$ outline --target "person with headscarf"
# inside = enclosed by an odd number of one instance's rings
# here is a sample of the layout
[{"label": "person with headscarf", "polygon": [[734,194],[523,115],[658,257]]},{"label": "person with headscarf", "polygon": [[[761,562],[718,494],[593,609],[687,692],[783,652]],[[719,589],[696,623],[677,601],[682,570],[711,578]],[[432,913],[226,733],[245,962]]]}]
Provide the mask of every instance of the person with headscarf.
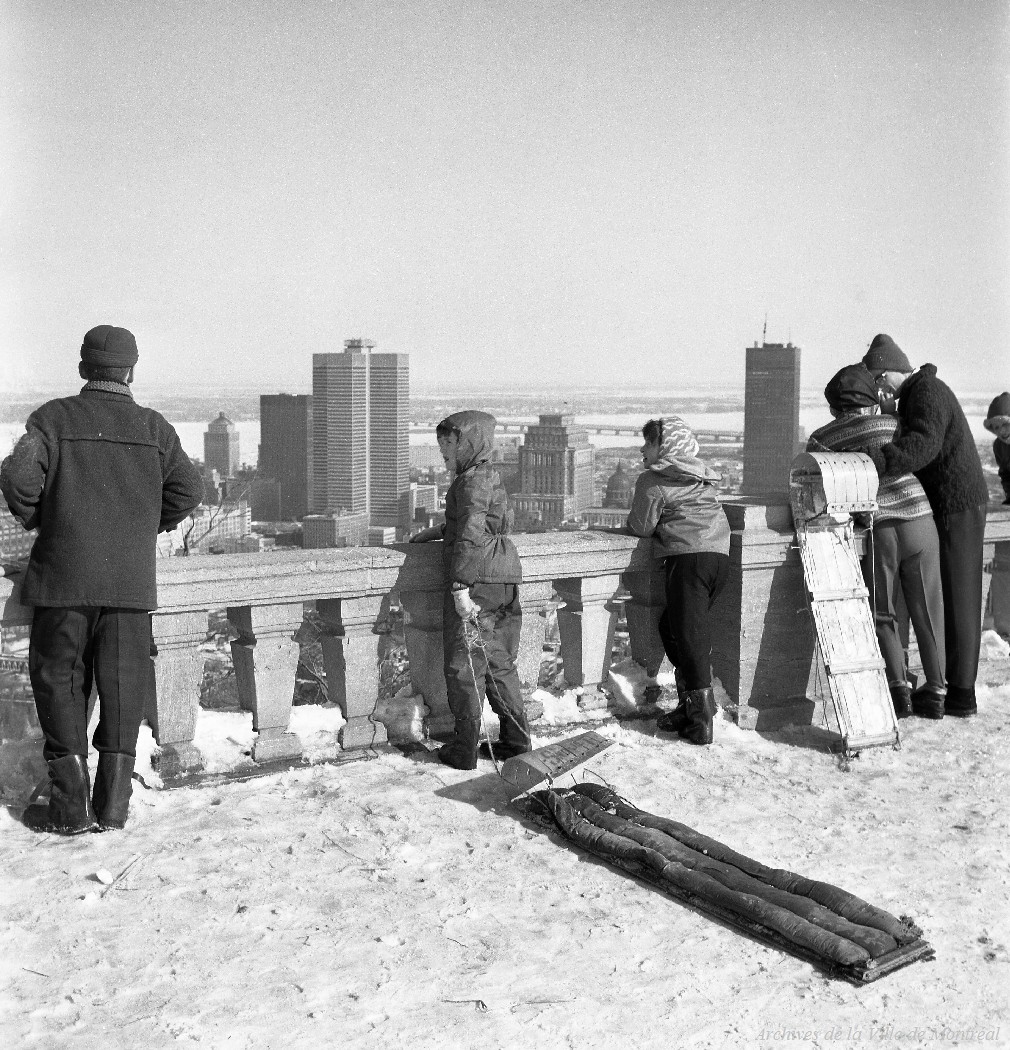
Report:
[{"label": "person with headscarf", "polygon": [[645,469],[638,477],[626,526],[632,534],[653,539],[657,555],[663,559],[666,605],[658,627],[667,657],[676,670],[679,706],[657,719],[658,729],[675,733],[692,744],[711,744],[716,705],[712,688],[711,663],[712,636],[711,608],[728,580],[730,527],[718,495],[719,475],[709,470],[698,457],[699,445],[688,425],[677,415],[648,420],[642,430],[644,441],[641,450]]},{"label": "person with headscarf", "polygon": [[501,479],[491,461],[494,444],[495,418],[486,412],[467,410],[449,415],[436,426],[438,444],[452,481],[446,495],[444,524],[426,529],[411,538],[413,543],[441,539],[446,593],[443,604],[443,650],[448,702],[455,720],[453,739],[436,752],[441,763],[462,770],[476,769],[481,719],[485,695],[500,724],[499,743],[484,746],[485,756],[503,761],[532,749],[516,664],[522,623],[519,588],[523,576],[518,552],[509,536],[513,517]]},{"label": "person with headscarf", "polygon": [[[872,557],[864,560],[864,572],[874,613],[876,635],[884,662],[896,718],[903,718],[913,713],[924,718],[942,719],[945,708],[945,672],[944,613],[939,554],[939,540],[930,505],[922,486],[911,473],[883,475],[879,480],[871,537]],[[893,440],[899,424],[893,416],[880,414],[877,389],[872,375],[862,363],[844,367],[829,380],[824,393],[834,420],[814,431],[807,443],[807,452],[847,452],[868,448],[879,449]],[[902,598],[915,633],[926,682],[913,693],[908,674],[906,650],[902,640]]]}]

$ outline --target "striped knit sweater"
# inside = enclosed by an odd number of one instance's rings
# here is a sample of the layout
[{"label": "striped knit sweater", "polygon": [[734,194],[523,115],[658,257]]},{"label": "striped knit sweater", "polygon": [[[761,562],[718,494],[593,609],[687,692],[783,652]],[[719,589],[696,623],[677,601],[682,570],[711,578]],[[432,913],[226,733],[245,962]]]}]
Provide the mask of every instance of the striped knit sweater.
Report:
[{"label": "striped knit sweater", "polygon": [[[898,425],[894,417],[886,415],[864,415],[854,413],[841,416],[815,431],[808,440],[807,452],[844,452],[869,448],[878,449],[892,441]],[[878,509],[874,516],[875,523],[891,519],[911,520],[931,514],[931,508],[922,485],[911,473],[897,475],[880,476],[877,495]]]}]

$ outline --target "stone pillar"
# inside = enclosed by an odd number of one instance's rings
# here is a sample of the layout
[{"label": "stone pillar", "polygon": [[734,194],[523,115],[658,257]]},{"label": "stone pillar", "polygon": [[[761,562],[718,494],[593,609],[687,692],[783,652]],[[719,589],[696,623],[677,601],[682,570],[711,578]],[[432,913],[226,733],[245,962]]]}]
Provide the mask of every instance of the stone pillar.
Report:
[{"label": "stone pillar", "polygon": [[550,582],[539,581],[519,586],[519,594],[523,617],[517,668],[523,693],[528,694],[537,688],[547,629],[547,621],[554,589]]},{"label": "stone pillar", "polygon": [[382,612],[384,595],[370,595],[361,597],[317,600],[316,608],[326,627],[321,639],[329,699],[339,704],[346,722],[339,734],[340,745],[344,750],[374,746],[387,741],[386,727],[372,717],[379,697],[379,683],[380,639],[377,625]]},{"label": "stone pillar", "polygon": [[627,571],[622,577],[624,585],[631,595],[625,606],[625,612],[630,638],[632,657],[646,672],[651,678],[657,676],[666,653],[659,634],[658,625],[666,604],[664,578],[661,561],[657,559],[655,570]]},{"label": "stone pillar", "polygon": [[208,622],[206,610],[166,613],[155,612],[152,619],[153,635],[157,653],[153,660],[153,683],[147,699],[147,719],[161,751],[154,757],[152,765],[164,777],[168,778],[203,769],[203,759],[194,741],[204,663],[204,657],[198,646],[206,639]]},{"label": "stone pillar", "polygon": [[299,649],[294,636],[302,622],[304,610],[301,602],[272,605],[228,607],[228,619],[240,634],[231,644],[238,693],[242,706],[252,711],[254,732],[258,733],[252,751],[253,761],[260,762],[298,758],[302,753],[302,745],[296,734],[288,732]]},{"label": "stone pillar", "polygon": [[806,725],[821,717],[823,703],[827,696],[827,679],[820,672],[813,628],[790,510],[787,504],[763,504],[749,499],[724,504],[732,528],[729,581],[713,608],[713,673],[720,679],[736,709],[734,713],[741,728],[772,730],[788,725]]},{"label": "stone pillar", "polygon": [[442,620],[443,590],[415,590],[405,591],[401,589],[400,596],[404,614],[404,630],[412,685],[415,690],[423,696],[428,710],[428,732],[437,737],[453,731],[454,720],[448,705],[443,663]]},{"label": "stone pillar", "polygon": [[620,587],[621,579],[618,574],[594,577],[560,579],[554,582],[554,587],[565,604],[557,611],[565,680],[569,686],[582,686],[584,690],[582,703],[584,707],[606,706],[598,687],[608,680],[618,609],[613,600]]}]

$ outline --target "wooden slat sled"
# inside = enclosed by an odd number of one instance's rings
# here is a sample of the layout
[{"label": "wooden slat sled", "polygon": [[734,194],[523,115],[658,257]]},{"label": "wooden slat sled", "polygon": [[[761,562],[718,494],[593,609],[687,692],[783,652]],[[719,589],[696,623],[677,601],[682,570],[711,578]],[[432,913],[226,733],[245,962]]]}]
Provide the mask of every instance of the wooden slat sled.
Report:
[{"label": "wooden slat sled", "polygon": [[899,744],[899,734],[884,665],[875,634],[873,618],[855,544],[852,514],[876,510],[877,473],[870,458],[859,453],[802,453],[793,462],[790,475],[791,506],[810,607],[844,751],[849,754],[867,747]]},{"label": "wooden slat sled", "polygon": [[540,790],[532,795],[568,841],[730,927],[775,948],[807,960],[825,973],[859,984],[869,983],[916,961],[934,958],[931,946],[922,939],[922,931],[908,917],[896,917],[832,885],[765,866],[681,824],[638,810],[607,786],[582,783],[569,790],[557,789]]}]

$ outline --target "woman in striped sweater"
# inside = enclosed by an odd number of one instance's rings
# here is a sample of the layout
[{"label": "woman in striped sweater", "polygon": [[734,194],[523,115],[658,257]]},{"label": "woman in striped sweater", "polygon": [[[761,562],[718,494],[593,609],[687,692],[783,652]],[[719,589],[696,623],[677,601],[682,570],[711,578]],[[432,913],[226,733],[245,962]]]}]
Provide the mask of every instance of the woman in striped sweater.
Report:
[{"label": "woman in striped sweater", "polygon": [[[873,520],[872,564],[864,561],[864,570],[875,605],[876,634],[885,663],[896,716],[901,718],[913,713],[930,719],[944,717],[945,677],[944,622],[938,536],[929,502],[919,481],[911,474],[881,476],[877,496],[878,507]],[[806,447],[808,452],[841,452],[881,447],[893,440],[898,424],[894,417],[880,414],[875,383],[869,370],[861,364],[840,369],[824,390],[834,421],[813,432]],[[918,644],[926,684],[913,693],[907,678],[907,659],[900,635],[898,609],[903,596]]]}]

